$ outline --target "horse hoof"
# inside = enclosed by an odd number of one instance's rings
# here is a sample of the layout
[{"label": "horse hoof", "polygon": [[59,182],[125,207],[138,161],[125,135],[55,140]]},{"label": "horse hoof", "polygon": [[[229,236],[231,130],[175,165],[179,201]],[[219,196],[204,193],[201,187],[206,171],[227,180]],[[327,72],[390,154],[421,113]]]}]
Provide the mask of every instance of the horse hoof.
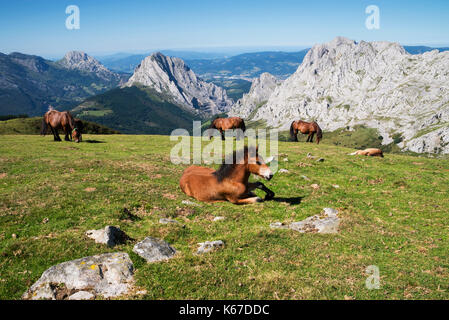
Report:
[{"label": "horse hoof", "polygon": [[266,195],[264,200],[267,201],[268,200],[272,200],[274,198],[275,194],[273,192],[272,194],[268,194]]}]

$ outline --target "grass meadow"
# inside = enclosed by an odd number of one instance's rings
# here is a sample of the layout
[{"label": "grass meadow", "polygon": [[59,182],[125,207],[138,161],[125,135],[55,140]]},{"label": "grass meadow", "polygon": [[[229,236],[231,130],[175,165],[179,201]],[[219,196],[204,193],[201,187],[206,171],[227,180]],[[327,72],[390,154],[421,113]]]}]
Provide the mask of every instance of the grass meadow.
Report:
[{"label": "grass meadow", "polygon": [[[17,299],[51,266],[65,261],[102,253],[121,251],[129,254],[134,263],[136,286],[146,290],[146,294],[120,297],[130,299],[449,299],[449,160],[387,153],[384,158],[355,157],[346,155],[354,150],[335,145],[279,142],[279,167],[289,169],[289,173],[277,173],[266,185],[277,194],[274,200],[253,205],[237,206],[226,202],[210,204],[198,202],[184,195],[177,184],[185,166],[170,163],[170,151],[173,145],[168,136],[130,135],[84,135],[84,143],[54,142],[52,136],[20,135],[1,135],[0,140],[0,299]],[[339,235],[303,234],[290,230],[270,229],[270,223],[298,221],[321,212],[326,206],[337,209],[342,220]],[[167,262],[149,264],[132,252],[133,244],[148,236],[164,239],[178,251],[175,257]],[[111,249],[86,237],[86,230],[103,228],[107,225],[117,225],[135,240]],[[371,265],[379,266],[380,274],[380,289],[370,290],[364,285],[367,278],[366,268]],[[208,240],[224,240],[224,249],[202,255],[195,254],[199,243]],[[180,224],[160,224],[159,219],[165,217],[176,219]],[[308,157],[308,153],[326,160],[320,163]],[[215,216],[225,216],[225,220],[213,222]],[[193,201],[195,205],[182,204],[183,199]]]}]

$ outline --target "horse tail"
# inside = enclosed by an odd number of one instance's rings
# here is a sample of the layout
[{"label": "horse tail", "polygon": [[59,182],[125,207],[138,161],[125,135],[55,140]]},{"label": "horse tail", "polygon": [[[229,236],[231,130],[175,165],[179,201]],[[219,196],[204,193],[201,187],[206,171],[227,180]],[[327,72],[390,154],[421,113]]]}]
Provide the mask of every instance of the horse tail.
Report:
[{"label": "horse tail", "polygon": [[291,124],[290,129],[290,134],[291,138],[293,141],[297,141],[297,136],[295,134],[294,125],[295,121],[294,120]]},{"label": "horse tail", "polygon": [[317,127],[317,144],[319,144],[319,143],[322,138],[322,131],[318,124],[315,121],[315,123]]},{"label": "horse tail", "polygon": [[48,127],[46,119],[46,115],[44,115],[42,121],[41,135],[45,136],[48,130]]}]

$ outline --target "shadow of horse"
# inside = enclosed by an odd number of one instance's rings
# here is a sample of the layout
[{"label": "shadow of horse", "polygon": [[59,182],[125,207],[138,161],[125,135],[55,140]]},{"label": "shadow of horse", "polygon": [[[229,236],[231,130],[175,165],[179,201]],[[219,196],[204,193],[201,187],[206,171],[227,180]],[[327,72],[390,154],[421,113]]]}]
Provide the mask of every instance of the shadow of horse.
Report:
[{"label": "shadow of horse", "polygon": [[291,197],[287,198],[283,197],[275,197],[270,201],[283,202],[287,203],[290,205],[299,205],[304,197]]},{"label": "shadow of horse", "polygon": [[83,142],[90,143],[107,143],[105,141],[93,140],[83,140]]}]

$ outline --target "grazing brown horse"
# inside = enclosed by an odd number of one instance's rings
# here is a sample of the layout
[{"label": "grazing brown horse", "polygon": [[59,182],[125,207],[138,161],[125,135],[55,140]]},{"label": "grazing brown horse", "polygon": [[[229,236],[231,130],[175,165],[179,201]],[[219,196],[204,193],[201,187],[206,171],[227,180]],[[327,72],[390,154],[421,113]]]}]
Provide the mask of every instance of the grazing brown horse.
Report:
[{"label": "grazing brown horse", "polygon": [[318,145],[322,137],[322,131],[318,124],[315,122],[307,122],[299,120],[297,121],[293,121],[290,127],[290,134],[293,141],[298,141],[298,140],[297,136],[299,131],[303,134],[308,134],[308,137],[306,142],[313,142],[313,138],[316,132],[317,136],[316,140]]},{"label": "grazing brown horse", "polygon": [[274,196],[274,192],[270,191],[262,182],[250,183],[248,181],[251,173],[262,177],[269,181],[273,177],[273,173],[264,161],[255,148],[249,148],[245,147],[241,152],[237,152],[227,157],[226,161],[216,171],[211,168],[196,166],[191,166],[186,168],[180,180],[180,187],[184,193],[200,201],[208,202],[225,201],[229,201],[235,204],[248,204],[262,201],[262,199],[256,196],[252,191],[257,188],[262,190],[266,193],[265,200],[271,200]]},{"label": "grazing brown horse", "polygon": [[375,156],[384,157],[382,150],[375,148],[370,148],[363,150],[359,150],[353,153],[349,154],[350,155],[358,155],[371,156]]},{"label": "grazing brown horse", "polygon": [[[246,127],[244,121],[244,120],[238,117],[231,117],[229,118],[217,118],[213,120],[209,128],[210,129],[215,129],[219,130],[221,134],[222,140],[225,140],[224,131],[234,129],[241,129],[244,133],[246,129]],[[212,136],[210,136],[211,140]],[[238,137],[241,138],[241,136]]]},{"label": "grazing brown horse", "polygon": [[61,141],[58,131],[62,129],[65,134],[65,141],[70,141],[73,135],[75,142],[81,142],[81,130],[76,127],[74,117],[67,111],[60,112],[55,110],[49,110],[43,117],[41,134],[45,136],[47,132],[49,127],[54,137],[54,141]]}]

